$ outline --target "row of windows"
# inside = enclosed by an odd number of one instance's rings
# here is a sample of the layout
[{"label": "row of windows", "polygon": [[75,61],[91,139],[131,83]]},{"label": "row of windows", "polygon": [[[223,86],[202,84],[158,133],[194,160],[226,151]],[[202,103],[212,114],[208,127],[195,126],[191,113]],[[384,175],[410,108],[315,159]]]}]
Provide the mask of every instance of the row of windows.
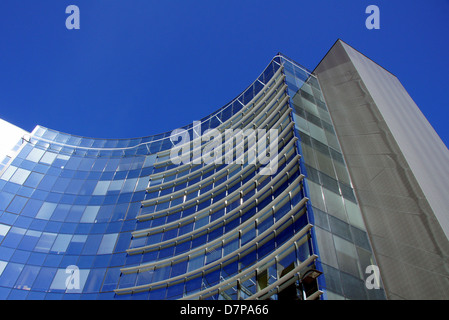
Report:
[{"label": "row of windows", "polygon": [[33,218],[45,220],[51,220],[55,222],[88,223],[99,223],[113,221],[121,221],[127,219],[134,219],[140,208],[140,203],[134,202],[128,209],[129,203],[133,200],[131,192],[128,197],[121,195],[123,201],[120,202],[114,201],[108,204],[105,199],[109,197],[103,197],[103,201],[96,203],[92,202],[77,204],[73,201],[63,201],[55,202],[51,200],[61,200],[61,197],[47,201],[39,199],[39,197],[34,197],[30,198],[12,194],[7,192],[2,192],[0,196],[0,212],[5,209],[5,213],[11,213],[26,218]]},{"label": "row of windows", "polygon": [[[166,195],[172,193],[170,188],[174,187],[173,191],[179,191],[191,186],[201,181],[213,180],[211,178],[226,178],[225,174],[229,175],[229,179],[238,172],[234,171],[240,169],[237,165],[238,163],[212,164],[208,164],[187,166],[181,171],[177,170],[177,171],[151,177],[149,185],[150,189],[149,188],[150,194],[148,198]],[[278,154],[282,150],[286,143],[289,140],[292,133],[287,127],[281,134],[281,135],[277,137],[279,141],[277,148]],[[254,151],[248,151],[241,159],[243,163],[243,167],[247,167],[250,162],[249,155]],[[160,188],[164,189],[161,194],[158,195],[154,192],[159,189],[159,188],[154,188],[164,183]],[[255,161],[254,165],[262,165],[256,161]],[[228,173],[225,169],[231,170]],[[173,181],[173,183],[168,183]]]},{"label": "row of windows", "polygon": [[[189,259],[183,259],[170,265],[158,267],[137,273],[122,274],[120,278],[119,289],[129,288],[134,286],[150,284],[174,278],[189,272],[194,272],[200,268],[209,265],[212,269],[216,269],[213,263],[225,256],[228,262],[230,259],[235,260],[233,252],[239,248],[238,239],[234,242],[231,242],[227,245],[215,248],[213,251],[205,252],[195,256],[189,256]],[[220,269],[227,273],[223,280],[238,273],[240,273],[273,252],[288,240],[304,226],[305,220],[297,220],[297,222],[280,232],[272,239],[259,246],[253,246],[238,256],[237,261],[229,264],[226,262],[222,263],[217,271],[206,270],[204,275],[209,277],[217,272],[220,273]],[[309,245],[301,245],[298,250],[293,250],[293,254],[298,256],[299,261],[303,261],[310,256]],[[228,271],[232,268],[233,272]]]},{"label": "row of windows", "polygon": [[[148,182],[148,177],[133,178],[110,180],[92,180],[71,178],[65,174],[58,176],[36,172],[10,165],[3,175],[1,179],[13,183],[38,190],[51,191],[54,193],[60,193],[78,195],[86,195],[101,196],[113,194],[127,193],[131,193],[135,191],[142,191],[146,189]],[[120,177],[116,174],[115,178]]]},{"label": "row of windows", "polygon": [[[139,237],[132,240],[131,247],[142,247],[146,245],[158,248],[159,243],[173,239],[172,245],[183,243],[188,235],[195,230],[198,230],[193,237],[192,243],[199,243],[198,239],[200,234],[208,243],[219,238],[224,234],[229,232],[253,217],[256,213],[260,212],[268,206],[276,206],[276,213],[271,216],[259,217],[257,225],[251,224],[247,233],[242,230],[242,233],[248,241],[254,236],[261,233],[271,226],[286,213],[288,205],[285,205],[281,208],[277,208],[278,204],[277,200],[284,200],[282,199],[277,199],[279,193],[287,189],[289,184],[295,182],[296,176],[292,176],[290,180],[281,185],[278,190],[268,190],[264,195],[264,199],[260,198],[258,204],[253,203],[243,204],[239,207],[238,206],[234,207],[227,207],[226,214],[224,209],[219,210],[220,216],[218,214],[214,216],[215,220],[212,221],[212,216],[206,216],[190,223],[184,224],[178,228],[167,230],[161,229],[152,233],[147,238]],[[301,190],[299,185],[294,185],[291,192],[295,202],[303,196],[300,192],[296,198],[295,195]],[[193,248],[196,246],[184,245],[184,248]],[[236,207],[240,210],[231,214]],[[176,242],[173,241],[176,237]]]},{"label": "row of windows", "polygon": [[[67,289],[66,283],[69,276],[66,268],[43,267],[16,263],[10,263],[6,264],[0,260],[0,298],[4,299],[9,295],[9,299],[30,297],[35,296],[38,300],[43,298],[42,293],[50,292],[53,293],[66,293],[75,294],[83,292],[86,293],[98,293],[102,288],[110,291],[112,286],[115,286],[116,280],[111,277],[112,273],[106,273],[106,268],[90,269],[80,269],[77,271],[79,275],[79,280],[76,287],[72,289]],[[16,292],[3,287],[7,287],[21,290]],[[9,293],[14,292],[15,296]],[[46,297],[51,298],[52,294]],[[34,290],[30,293],[30,289]]]},{"label": "row of windows", "polygon": [[[156,155],[114,158],[108,157],[84,157],[80,154],[66,155],[61,153],[46,146],[45,148],[39,148],[35,147],[30,144],[25,144],[17,158],[25,160],[34,163],[32,164],[25,162],[17,162],[20,160],[14,160],[19,164],[29,166],[37,164],[37,163],[48,166],[52,166],[56,168],[63,168],[67,170],[95,172],[103,172],[130,171],[142,168],[143,167],[151,167],[154,163],[156,159]],[[41,166],[38,168],[45,168],[45,166]]]},{"label": "row of windows", "polygon": [[[210,171],[205,177],[199,176],[193,180],[182,183],[182,182],[173,187],[166,188],[160,191],[151,192],[147,196],[147,200],[153,199],[157,201],[157,207],[154,211],[160,211],[169,208],[168,200],[172,202],[171,207],[196,198],[213,190],[214,197],[221,196],[219,195],[227,190],[235,190],[239,188],[249,181],[254,179],[257,170],[259,166],[253,165],[240,165],[235,164],[227,166],[227,171],[223,170],[219,170],[217,175],[212,176],[213,171]],[[283,145],[278,151],[281,155],[278,165],[277,172],[280,172],[285,164],[285,159],[281,156],[285,153],[287,154],[294,148],[287,145],[285,151]],[[188,187],[197,184],[192,190]],[[226,182],[226,188],[223,187]],[[155,202],[149,202],[150,204]]]},{"label": "row of windows", "polygon": [[[160,166],[156,166],[154,173],[162,173],[168,171],[165,175],[166,176],[181,172],[185,170],[190,170],[190,174],[200,169],[211,167],[206,161],[202,161],[202,166],[196,166],[192,168],[188,165],[186,165],[179,167],[179,165],[172,164],[171,161],[167,161]],[[269,110],[264,110],[269,113],[263,113],[259,121],[265,121],[266,117],[270,122],[266,124],[266,128],[272,128],[282,117],[287,108],[284,104],[281,108],[280,112],[270,115],[271,110],[272,111],[279,106],[273,104]],[[241,156],[245,150],[248,152],[248,139],[245,138],[242,130],[241,141],[242,142],[238,142],[239,139],[236,138],[236,144],[239,143],[239,147],[235,146],[232,141],[233,151],[232,156],[232,160],[237,160],[237,156]],[[248,118],[246,125],[245,123],[240,125],[244,128],[250,126],[252,126],[253,120]],[[226,149],[221,150],[222,162],[232,162],[227,159],[226,161],[222,160],[228,155],[225,155]],[[191,150],[190,154],[194,155],[196,154],[195,150]],[[169,155],[163,157],[164,161],[168,160]],[[285,127],[285,121],[280,124],[281,129],[283,124]],[[199,150],[201,147],[195,147]],[[242,147],[240,151],[240,146]],[[156,183],[159,181],[155,181]]]},{"label": "row of windows", "polygon": [[[245,201],[251,197],[257,192],[261,190],[274,179],[279,176],[282,172],[286,170],[288,164],[289,169],[292,165],[290,161],[294,158],[295,154],[291,154],[288,159],[283,160],[279,165],[276,175],[266,176],[259,177],[257,187],[252,181],[255,174],[254,172],[237,183],[231,186],[224,185],[220,180],[219,182],[220,188],[211,189],[214,193],[210,193],[209,187],[205,189],[209,192],[205,197],[196,199],[202,194],[202,190],[191,193],[183,198],[181,202],[178,203],[175,199],[169,202],[165,202],[160,204],[143,207],[141,213],[138,217],[141,220],[145,220],[151,217],[153,221],[152,225],[164,224],[165,216],[174,214],[182,210],[183,212],[182,216],[183,218],[194,212],[191,207],[197,206],[197,211],[210,207],[223,202],[225,198],[231,195],[238,196],[238,192],[243,193],[242,199]],[[240,201],[240,197],[235,197],[231,199],[226,199],[230,203]],[[291,174],[294,174],[295,170],[292,170]],[[244,190],[240,189],[244,186]]]},{"label": "row of windows", "polygon": [[106,254],[111,254],[115,246],[118,235],[118,233],[110,234],[71,234],[44,232],[15,227],[11,227],[1,243],[4,247],[28,251],[48,253],[47,252],[61,254],[66,252],[69,254],[81,254],[85,255]]}]

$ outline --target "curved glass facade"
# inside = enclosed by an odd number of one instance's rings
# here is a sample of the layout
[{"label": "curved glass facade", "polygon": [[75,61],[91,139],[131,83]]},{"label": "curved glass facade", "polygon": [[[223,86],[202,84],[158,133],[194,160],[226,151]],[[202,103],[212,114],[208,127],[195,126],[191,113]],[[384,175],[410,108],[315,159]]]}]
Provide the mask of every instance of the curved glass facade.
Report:
[{"label": "curved glass facade", "polygon": [[[357,205],[337,140],[332,134],[332,124],[315,77],[286,57],[277,55],[254,83],[230,103],[200,121],[180,129],[190,138],[183,145],[169,133],[131,139],[96,139],[74,136],[38,126],[30,135],[24,136],[15,156],[5,164],[0,177],[0,299],[314,299],[340,297],[351,298],[351,292],[364,289],[362,270],[367,261],[372,262],[371,247],[365,233],[363,222],[357,214]],[[276,169],[263,174],[264,163],[251,161],[250,136],[235,140],[236,147],[221,150],[230,161],[194,161],[209,153],[209,139],[195,138],[209,129],[224,133],[227,129],[238,133],[256,129],[277,130],[276,139],[269,135],[257,136],[269,146],[276,144]],[[171,155],[173,147],[188,146],[188,162],[175,164]],[[240,162],[236,150],[243,150]],[[325,260],[321,259],[320,251],[325,252]],[[330,256],[338,258],[334,264]]]}]

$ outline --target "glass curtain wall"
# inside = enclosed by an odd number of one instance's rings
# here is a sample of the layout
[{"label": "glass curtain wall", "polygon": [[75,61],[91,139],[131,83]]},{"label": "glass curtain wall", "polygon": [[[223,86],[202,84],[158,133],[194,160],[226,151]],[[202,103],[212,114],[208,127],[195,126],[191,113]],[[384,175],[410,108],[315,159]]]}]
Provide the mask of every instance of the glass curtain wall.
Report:
[{"label": "glass curtain wall", "polygon": [[[192,124],[183,128],[192,138],[199,132],[214,128],[222,132],[226,129],[241,130],[251,128],[277,129],[279,133],[279,159],[277,171],[270,175],[261,175],[259,163],[186,164],[174,165],[168,155],[176,142],[170,139],[170,133],[132,139],[98,139],[75,136],[38,126],[19,146],[16,156],[8,160],[0,172],[0,299],[286,299],[319,298],[322,291],[306,272],[319,268],[318,252],[312,236],[307,200],[294,126],[280,57],[276,57],[251,86],[227,105],[201,120],[199,127]],[[240,142],[244,151],[248,148],[249,142],[247,137]],[[197,147],[203,151],[206,144],[203,140]],[[192,142],[192,157],[196,143]],[[265,135],[268,144],[273,142]]]}]

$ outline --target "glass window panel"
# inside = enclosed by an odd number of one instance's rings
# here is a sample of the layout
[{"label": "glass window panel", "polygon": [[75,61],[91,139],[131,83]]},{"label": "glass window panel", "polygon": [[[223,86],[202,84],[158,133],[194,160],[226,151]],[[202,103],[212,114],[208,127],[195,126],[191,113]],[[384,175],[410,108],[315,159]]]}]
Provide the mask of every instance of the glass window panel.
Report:
[{"label": "glass window panel", "polygon": [[315,224],[320,227],[329,231],[330,229],[329,223],[328,220],[328,214],[314,207],[313,210],[314,217],[315,221]]},{"label": "glass window panel", "polygon": [[120,191],[124,183],[124,180],[115,180],[110,183],[108,190],[108,192]]},{"label": "glass window panel", "polygon": [[78,169],[78,170],[89,171],[90,171],[95,161],[95,159],[87,158],[83,158],[80,163]]},{"label": "glass window panel", "polygon": [[13,197],[13,195],[9,193],[5,192],[0,192],[0,210],[5,210],[6,208],[9,204]]},{"label": "glass window panel", "polygon": [[[50,286],[50,290],[61,290],[65,291],[67,290],[72,293],[78,293],[82,292],[88,276],[90,270],[84,269],[75,270],[74,276],[78,278],[73,278],[73,277],[70,269],[64,269],[57,269],[57,271]],[[74,287],[68,287],[67,284],[70,284]],[[75,279],[71,283],[69,280],[71,279]]]},{"label": "glass window panel", "polygon": [[81,205],[73,205],[70,210],[70,211],[67,216],[65,221],[68,222],[80,222],[80,220],[86,207]]},{"label": "glass window panel", "polygon": [[108,181],[98,181],[97,185],[93,192],[93,195],[106,195],[107,192],[110,184],[112,182]]},{"label": "glass window panel", "polygon": [[23,197],[17,196],[16,196],[10,204],[7,209],[7,211],[12,213],[19,214],[25,205],[28,199]]},{"label": "glass window panel", "polygon": [[14,288],[19,289],[26,290],[30,290],[40,270],[40,267],[36,266],[25,266],[23,270],[14,287]]},{"label": "glass window panel", "polygon": [[211,287],[215,285],[219,282],[220,278],[220,269],[218,269],[211,272],[208,272],[208,270],[205,271],[206,275],[205,273],[203,280],[203,285],[206,287]]},{"label": "glass window panel", "polygon": [[74,194],[78,195],[81,188],[85,181],[84,180],[74,179],[72,180],[71,180],[67,187],[66,193],[70,194]]},{"label": "glass window panel", "polygon": [[72,238],[72,235],[68,234],[59,234],[55,240],[55,241],[51,249],[51,251],[58,252],[58,253],[65,252]]},{"label": "glass window panel", "polygon": [[56,208],[57,204],[56,203],[44,202],[42,206],[36,216],[36,218],[41,219],[47,220],[51,217],[53,213]]},{"label": "glass window panel", "polygon": [[8,234],[9,228],[6,231],[7,227],[6,225],[1,232],[5,233],[5,235],[0,235],[0,242],[3,242],[3,246],[8,247],[15,248],[19,244],[22,239],[24,232],[23,232],[25,229],[14,227],[12,229],[6,237],[7,232]]},{"label": "glass window panel", "polygon": [[367,235],[366,232],[354,227],[351,227],[351,229],[354,239],[354,243],[358,246],[367,250],[371,251],[371,248],[369,240]]},{"label": "glass window panel", "polygon": [[64,167],[69,159],[70,159],[70,157],[66,155],[59,154],[56,158],[53,163],[53,166],[57,167],[64,168]]},{"label": "glass window panel", "polygon": [[115,234],[107,234],[103,235],[103,238],[100,244],[97,254],[110,254],[112,253],[115,246],[116,241],[118,236],[118,233],[113,233]]},{"label": "glass window panel", "polygon": [[341,270],[349,273],[358,277],[361,276],[357,261],[358,259],[357,253],[354,244],[335,235],[333,237],[337,254],[338,263]]},{"label": "glass window panel", "polygon": [[206,225],[207,223],[208,225],[209,220],[209,216],[206,216],[200,219],[195,222],[195,229],[198,229]]},{"label": "glass window panel", "polygon": [[39,240],[40,237],[42,233],[38,231],[30,230],[28,230],[22,240],[18,248],[19,249],[23,250],[32,251]]},{"label": "glass window panel", "polygon": [[12,166],[9,166],[3,174],[1,179],[4,180],[8,181],[10,179],[17,169],[17,167],[10,165]]},{"label": "glass window panel", "polygon": [[297,115],[295,114],[297,113],[293,113],[294,117],[295,124],[298,130],[299,130],[308,134],[310,134],[308,123],[305,119]]},{"label": "glass window panel", "polygon": [[148,177],[143,177],[145,178],[139,178],[137,183],[136,190],[136,191],[140,191],[145,190],[148,185],[149,180]]},{"label": "glass window panel", "polygon": [[336,253],[334,246],[334,242],[331,233],[315,226],[316,238],[320,252],[320,258],[322,262],[332,266],[338,269],[338,264],[337,260]]},{"label": "glass window panel", "polygon": [[310,192],[309,192],[311,200],[311,203],[316,207],[323,211],[327,211],[324,204],[323,193],[321,186],[311,181],[307,181]]},{"label": "glass window panel", "polygon": [[122,192],[133,192],[134,189],[136,185],[138,179],[136,178],[132,178],[134,179],[127,179],[123,187]]},{"label": "glass window panel", "polygon": [[59,177],[53,187],[51,191],[53,192],[64,193],[67,188],[71,180],[67,178],[65,178]]},{"label": "glass window panel", "polygon": [[348,173],[346,167],[342,164],[338,162],[334,161],[333,161],[336,173],[339,181],[344,182],[342,183],[350,184],[350,181]]},{"label": "glass window panel", "polygon": [[83,250],[83,254],[88,255],[93,255],[97,253],[99,246],[102,240],[102,235],[96,234],[90,234],[92,235],[88,235],[86,242],[86,243]]},{"label": "glass window panel", "polygon": [[20,274],[24,266],[22,264],[12,263],[8,263],[8,264],[4,269],[0,277],[0,286],[8,287],[12,287],[16,281]]},{"label": "glass window panel", "polygon": [[316,139],[324,144],[327,144],[327,140],[326,135],[323,129],[319,127],[314,124],[309,122],[308,126],[309,128],[310,135],[311,137]]},{"label": "glass window panel", "polygon": [[329,222],[332,232],[333,233],[337,235],[350,241],[352,241],[352,238],[349,226],[348,224],[332,216],[329,216]]},{"label": "glass window panel", "polygon": [[356,250],[354,244],[335,235],[333,236],[336,249],[338,251],[342,252],[351,257],[357,259],[357,255]]},{"label": "glass window panel", "polygon": [[70,243],[66,251],[67,254],[79,254],[81,253],[84,246],[84,244],[87,238],[87,235],[74,235],[72,238]]},{"label": "glass window panel", "polygon": [[0,225],[0,237],[4,236],[2,237],[6,236],[6,235],[10,229],[11,227],[7,225],[1,224]]},{"label": "glass window panel", "polygon": [[4,270],[8,263],[9,262],[4,261],[0,261],[0,276],[1,276]]},{"label": "glass window panel", "polygon": [[92,170],[95,171],[103,171],[107,164],[108,160],[109,159],[96,159],[95,163],[93,165]]},{"label": "glass window panel", "polygon": [[157,282],[160,281],[165,280],[169,277],[171,268],[171,266],[165,266],[163,267],[157,268],[154,272],[153,278],[153,282]]},{"label": "glass window panel", "polygon": [[40,271],[34,282],[33,287],[34,290],[45,291],[49,289],[50,285],[52,282],[55,274],[57,270],[58,269],[54,268],[43,267]]},{"label": "glass window panel", "polygon": [[347,221],[347,219],[343,203],[343,200],[341,196],[335,193],[324,188],[323,189],[324,195],[326,203],[327,211],[330,214],[334,215],[340,219],[344,221]]},{"label": "glass window panel", "polygon": [[238,237],[235,238],[229,241],[228,240],[224,246],[224,251],[223,255],[225,256],[229,254],[230,254],[238,249],[239,245],[239,241]]},{"label": "glass window panel", "polygon": [[318,169],[323,172],[329,176],[333,177],[331,178],[336,178],[336,174],[335,174],[332,161],[329,155],[330,154],[324,154],[320,152],[315,152],[318,165]]},{"label": "glass window panel", "polygon": [[322,266],[324,273],[325,278],[326,288],[327,289],[339,294],[342,294],[342,287],[340,278],[340,274],[339,270],[331,267],[325,264],[322,264]]},{"label": "glass window panel", "polygon": [[342,194],[344,198],[349,200],[353,202],[357,202],[355,196],[355,195],[351,186],[341,183],[340,182],[340,187]]},{"label": "glass window panel", "polygon": [[341,274],[341,282],[343,286],[343,291],[345,296],[350,299],[357,300],[362,300],[367,299],[365,287],[365,282],[350,275],[343,272]]},{"label": "glass window panel", "polygon": [[206,256],[206,264],[209,264],[221,258],[222,250],[221,246],[218,247],[210,249]]},{"label": "glass window panel", "polygon": [[109,268],[105,276],[103,284],[102,291],[111,291],[115,289],[117,285],[117,283],[121,273],[120,268]]},{"label": "glass window panel", "polygon": [[186,281],[186,284],[185,289],[187,294],[190,294],[199,291],[201,287],[202,277],[195,277],[197,278],[190,279]]},{"label": "glass window panel", "polygon": [[325,131],[326,136],[328,143],[329,146],[336,149],[340,149],[339,143],[336,136],[334,134],[330,133],[327,131]]},{"label": "glass window panel", "polygon": [[256,230],[253,224],[252,226],[247,227],[243,232],[241,240],[241,246],[245,245],[248,242],[255,238],[256,234]]},{"label": "glass window panel", "polygon": [[25,170],[19,167],[11,178],[10,181],[11,182],[22,185],[26,180],[31,173],[31,171]]},{"label": "glass window panel", "polygon": [[172,267],[172,272],[171,277],[179,276],[180,275],[186,273],[188,262],[189,261],[185,260],[183,261],[174,263]]},{"label": "glass window panel", "polygon": [[346,210],[347,211],[348,221],[351,225],[355,226],[363,230],[366,230],[362,216],[359,208],[358,205],[350,201],[345,200],[345,204]]},{"label": "glass window panel", "polygon": [[85,180],[78,194],[81,195],[92,195],[96,187],[97,183],[96,181],[89,180]]},{"label": "glass window panel", "polygon": [[32,172],[29,176],[24,185],[29,187],[36,188],[37,186],[41,181],[44,175],[39,173],[33,172]]},{"label": "glass window panel", "polygon": [[55,176],[49,175],[45,175],[40,183],[38,188],[42,190],[49,191],[51,190],[57,179],[57,177]]},{"label": "glass window panel", "polygon": [[100,208],[100,206],[87,206],[82,217],[81,218],[80,222],[85,223],[91,223],[95,222],[96,218]]},{"label": "glass window panel", "polygon": [[204,262],[204,253],[198,256],[194,257],[191,257],[188,264],[188,268],[187,272],[193,271],[203,266]]},{"label": "glass window panel", "polygon": [[41,236],[35,248],[35,251],[40,252],[49,252],[57,236],[57,234],[44,232]]},{"label": "glass window panel", "polygon": [[70,205],[64,204],[59,204],[56,208],[51,217],[51,220],[54,221],[58,221],[63,222],[68,214],[71,207]]},{"label": "glass window panel", "polygon": [[31,150],[31,151],[25,159],[34,162],[39,162],[39,161],[43,155],[44,155],[45,151],[40,149],[35,148]]},{"label": "glass window panel", "polygon": [[40,160],[41,163],[45,163],[46,164],[51,165],[56,158],[57,154],[56,153],[48,152],[48,150]]},{"label": "glass window panel", "polygon": [[65,166],[65,170],[66,169],[76,170],[78,167],[82,159],[83,158],[75,157],[71,157],[68,161]]},{"label": "glass window panel", "polygon": [[340,194],[340,191],[339,186],[336,180],[329,176],[321,172],[320,173],[320,177],[321,183],[323,186],[325,188],[332,191],[337,194]]},{"label": "glass window panel", "polygon": [[94,293],[99,292],[102,283],[105,276],[106,270],[106,269],[101,268],[103,269],[93,269],[89,271],[88,277],[86,276],[85,271],[86,270],[80,270],[80,277],[86,277],[86,284],[88,284],[84,286],[84,291],[80,286],[79,290],[81,291]]}]

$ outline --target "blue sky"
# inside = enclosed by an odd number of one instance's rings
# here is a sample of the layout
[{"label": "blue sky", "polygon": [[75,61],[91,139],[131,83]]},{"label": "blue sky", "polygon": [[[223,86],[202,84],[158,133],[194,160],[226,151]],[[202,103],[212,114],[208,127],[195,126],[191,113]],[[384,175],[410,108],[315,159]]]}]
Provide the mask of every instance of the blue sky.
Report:
[{"label": "blue sky", "polygon": [[[172,130],[200,119],[230,101],[247,87],[261,72],[277,52],[281,52],[313,70],[336,40],[340,38],[396,75],[445,143],[449,146],[449,105],[447,76],[449,72],[449,1],[349,0],[284,1],[242,0],[181,0],[160,1],[142,0],[1,0],[0,6],[0,117],[30,132],[37,124],[53,129],[84,136],[103,138],[126,138],[144,136]],[[369,30],[365,28],[366,8],[370,3],[380,7],[380,30]],[[67,30],[65,8],[76,4],[80,10],[81,26],[80,30]]]}]

